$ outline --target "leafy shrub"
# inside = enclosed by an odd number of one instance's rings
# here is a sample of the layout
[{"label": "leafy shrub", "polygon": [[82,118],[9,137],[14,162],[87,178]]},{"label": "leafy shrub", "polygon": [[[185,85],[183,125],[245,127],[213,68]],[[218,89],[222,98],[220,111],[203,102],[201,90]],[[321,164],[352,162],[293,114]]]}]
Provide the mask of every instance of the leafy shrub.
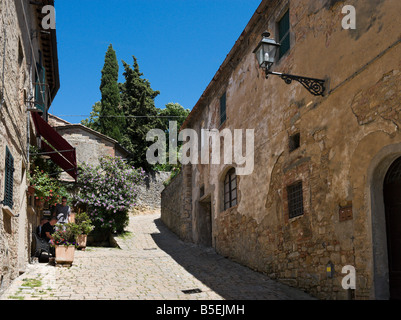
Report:
[{"label": "leafy shrub", "polygon": [[81,212],[77,214],[76,213],[75,222],[78,226],[78,231],[81,236],[81,234],[88,235],[94,228],[94,227],[91,220],[89,216],[86,212]]},{"label": "leafy shrub", "polygon": [[135,169],[118,157],[108,157],[101,157],[99,166],[94,166],[86,164],[82,164],[79,169],[78,182],[79,191],[74,197],[76,206],[84,207],[97,231],[101,231],[122,232],[128,223],[128,212],[131,207],[136,205],[137,185],[143,178],[145,172],[141,169]]},{"label": "leafy shrub", "polygon": [[77,246],[76,238],[79,233],[78,225],[77,225],[73,223],[67,223],[65,224],[56,224],[55,227],[55,231],[52,235],[54,239],[54,241],[53,245],[75,246]]}]

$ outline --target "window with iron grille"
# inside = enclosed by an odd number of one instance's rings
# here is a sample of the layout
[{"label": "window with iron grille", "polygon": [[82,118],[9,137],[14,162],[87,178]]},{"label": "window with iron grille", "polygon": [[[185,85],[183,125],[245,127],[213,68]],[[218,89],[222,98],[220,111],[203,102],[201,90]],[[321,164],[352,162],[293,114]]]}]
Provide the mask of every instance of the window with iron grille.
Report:
[{"label": "window with iron grille", "polygon": [[220,99],[220,124],[223,124],[226,120],[226,93],[224,93]]},{"label": "window with iron grille", "polygon": [[228,172],[225,177],[224,184],[224,210],[225,210],[234,206],[237,204],[237,178],[235,172],[235,168],[231,168]]},{"label": "window with iron grille", "polygon": [[278,23],[278,26],[279,42],[281,45],[279,51],[279,58],[281,58],[290,48],[290,25],[289,14],[289,10],[287,10],[287,11]]},{"label": "window with iron grille", "polygon": [[4,205],[10,207],[12,210],[13,206],[13,190],[14,168],[14,159],[9,150],[7,146],[6,148],[5,169],[5,190]]},{"label": "window with iron grille", "polygon": [[304,211],[303,204],[303,196],[302,185],[302,181],[299,181],[287,187],[288,206],[289,214],[289,218],[293,218],[298,216],[303,215]]}]

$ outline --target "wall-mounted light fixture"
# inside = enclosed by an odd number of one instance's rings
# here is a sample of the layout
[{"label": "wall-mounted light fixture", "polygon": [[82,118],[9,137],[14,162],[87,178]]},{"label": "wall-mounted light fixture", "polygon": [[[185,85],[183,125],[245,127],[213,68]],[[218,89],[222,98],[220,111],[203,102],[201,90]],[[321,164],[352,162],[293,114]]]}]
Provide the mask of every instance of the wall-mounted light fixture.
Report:
[{"label": "wall-mounted light fixture", "polygon": [[270,33],[266,30],[262,35],[262,39],[254,51],[259,64],[259,67],[265,69],[266,80],[270,74],[280,76],[284,80],[286,84],[291,84],[293,80],[297,81],[303,85],[310,93],[316,96],[323,95],[325,88],[325,80],[299,76],[276,72],[269,71],[271,67],[274,63],[280,46],[274,39],[270,38]]}]

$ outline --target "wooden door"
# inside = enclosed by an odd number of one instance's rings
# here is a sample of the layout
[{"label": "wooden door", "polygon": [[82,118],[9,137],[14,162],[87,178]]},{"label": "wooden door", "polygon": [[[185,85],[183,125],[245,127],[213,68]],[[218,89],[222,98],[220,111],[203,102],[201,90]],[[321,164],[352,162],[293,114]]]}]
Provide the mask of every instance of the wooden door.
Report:
[{"label": "wooden door", "polygon": [[383,189],[384,193],[384,197],[386,218],[387,246],[388,252],[390,295],[390,299],[401,299],[401,158],[398,158],[390,167],[386,176]]}]

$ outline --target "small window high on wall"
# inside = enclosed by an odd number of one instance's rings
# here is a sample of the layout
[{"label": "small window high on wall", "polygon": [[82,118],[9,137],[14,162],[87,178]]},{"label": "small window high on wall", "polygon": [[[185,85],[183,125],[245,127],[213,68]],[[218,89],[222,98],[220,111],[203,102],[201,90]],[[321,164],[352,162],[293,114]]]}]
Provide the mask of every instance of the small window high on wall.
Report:
[{"label": "small window high on wall", "polygon": [[290,27],[289,10],[287,10],[283,17],[279,20],[278,24],[278,28],[279,42],[281,44],[279,52],[279,59],[281,59],[290,48]]},{"label": "small window high on wall", "polygon": [[220,124],[223,124],[226,120],[226,93],[225,93],[221,96],[220,101]]}]

